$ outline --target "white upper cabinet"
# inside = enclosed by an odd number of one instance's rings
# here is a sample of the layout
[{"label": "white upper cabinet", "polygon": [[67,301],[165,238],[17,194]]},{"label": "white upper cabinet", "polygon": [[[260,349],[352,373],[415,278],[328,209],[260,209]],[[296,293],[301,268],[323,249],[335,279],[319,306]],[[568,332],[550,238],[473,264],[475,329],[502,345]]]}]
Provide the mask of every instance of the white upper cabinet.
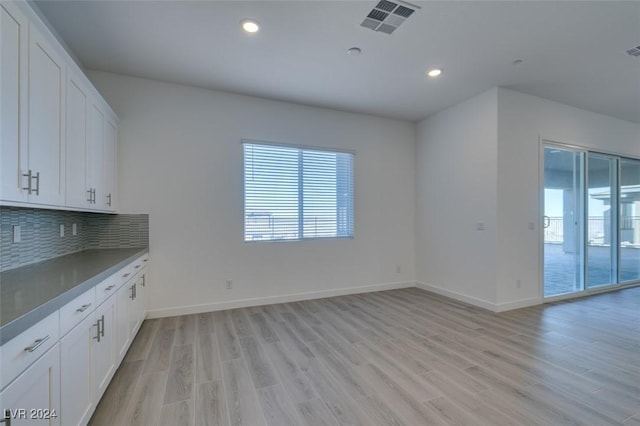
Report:
[{"label": "white upper cabinet", "polygon": [[61,209],[67,208],[96,211],[115,211],[116,187],[116,168],[117,118],[75,63],[44,25],[26,2],[3,2],[1,6],[0,46],[1,64],[1,115],[0,178],[0,205],[29,205]]},{"label": "white upper cabinet", "polygon": [[17,9],[3,3],[0,7],[0,57],[1,61],[0,80],[0,108],[2,112],[0,116],[0,200],[27,201],[27,192],[22,190],[22,170],[26,170],[26,129],[25,129],[27,81],[28,27],[28,22],[25,16]]},{"label": "white upper cabinet", "polygon": [[87,160],[88,122],[89,100],[88,90],[81,79],[69,71],[67,80],[66,93],[66,205],[75,208],[89,208],[91,197],[90,187],[87,182]]},{"label": "white upper cabinet", "polygon": [[65,106],[64,102],[65,72],[65,62],[60,52],[31,24],[29,36],[29,84],[28,107],[28,170],[26,178],[31,181],[27,183],[30,202],[49,205],[64,206],[65,202],[64,188],[65,160],[64,128]]},{"label": "white upper cabinet", "polygon": [[90,186],[93,192],[92,208],[103,209],[103,201],[104,189],[102,183],[103,167],[104,157],[103,159],[104,129],[105,115],[102,107],[96,102],[92,102],[90,106],[89,119],[89,138],[88,143],[89,159],[88,164]]},{"label": "white upper cabinet", "polygon": [[104,192],[103,197],[104,209],[110,211],[117,211],[117,164],[116,160],[117,156],[117,125],[113,119],[106,119],[105,124],[103,146],[103,184]]}]

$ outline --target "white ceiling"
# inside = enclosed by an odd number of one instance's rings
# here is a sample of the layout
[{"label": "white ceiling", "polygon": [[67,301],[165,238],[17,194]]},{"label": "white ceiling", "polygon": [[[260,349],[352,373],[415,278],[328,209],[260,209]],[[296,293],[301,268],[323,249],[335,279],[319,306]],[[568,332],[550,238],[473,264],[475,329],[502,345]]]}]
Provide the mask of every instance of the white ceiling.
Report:
[{"label": "white ceiling", "polygon": [[[86,68],[327,107],[411,120],[417,120],[497,85],[615,117],[640,123],[640,57],[630,57],[624,51],[640,44],[640,2],[516,1],[446,1],[414,2],[423,7],[390,36],[358,26],[377,1],[81,1],[37,1],[37,5]],[[254,35],[243,34],[238,23],[244,18],[255,18],[261,25],[261,31]],[[437,80],[428,79],[423,73],[431,66],[444,67],[444,74]],[[362,49],[361,56],[348,56],[345,51],[354,45]],[[519,65],[511,64],[517,58],[525,61]]]}]

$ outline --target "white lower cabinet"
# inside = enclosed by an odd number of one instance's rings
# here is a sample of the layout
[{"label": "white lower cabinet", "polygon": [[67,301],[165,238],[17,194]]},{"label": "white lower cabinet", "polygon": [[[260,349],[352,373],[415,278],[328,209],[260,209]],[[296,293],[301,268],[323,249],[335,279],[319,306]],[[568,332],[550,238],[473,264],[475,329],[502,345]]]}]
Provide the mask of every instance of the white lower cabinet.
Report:
[{"label": "white lower cabinet", "polygon": [[35,425],[39,426],[48,425],[60,425],[60,349],[59,344],[55,344],[52,348],[30,366],[17,378],[0,393],[0,403],[4,412],[5,423],[15,426],[22,426]]},{"label": "white lower cabinet", "polygon": [[94,355],[93,363],[94,381],[94,398],[97,403],[104,393],[118,365],[116,361],[115,352],[115,330],[116,300],[114,297],[110,297],[101,305],[97,308],[95,313],[96,323],[100,329],[98,333],[93,339]]},{"label": "white lower cabinet", "polygon": [[147,270],[143,269],[139,274],[137,290],[137,303],[139,319],[138,325],[140,327],[146,316],[146,308],[148,296],[147,281]]},{"label": "white lower cabinet", "polygon": [[129,303],[129,298],[130,290],[127,284],[125,284],[117,291],[116,296],[115,338],[116,358],[118,361],[123,359],[129,346],[130,340],[129,323],[128,319]]},{"label": "white lower cabinet", "polygon": [[61,414],[64,425],[86,425],[95,407],[94,394],[92,388],[94,349],[94,338],[99,332],[94,313],[87,317],[60,340],[61,362],[60,368],[61,380]]},{"label": "white lower cabinet", "polygon": [[128,308],[128,326],[130,335],[134,335],[140,324],[140,307],[138,295],[140,284],[139,286],[138,277],[136,274],[136,277],[130,280],[126,285],[128,288],[129,305]]},{"label": "white lower cabinet", "polygon": [[[1,365],[0,386],[5,386],[0,393],[0,423],[14,425],[46,425],[83,426],[88,423],[145,317],[146,269],[142,268],[135,276],[132,271],[142,263],[142,257],[95,287],[102,293],[113,290],[115,295],[95,297],[96,291],[92,288],[29,329],[5,343],[0,349]],[[92,311],[96,299],[100,305]]]}]

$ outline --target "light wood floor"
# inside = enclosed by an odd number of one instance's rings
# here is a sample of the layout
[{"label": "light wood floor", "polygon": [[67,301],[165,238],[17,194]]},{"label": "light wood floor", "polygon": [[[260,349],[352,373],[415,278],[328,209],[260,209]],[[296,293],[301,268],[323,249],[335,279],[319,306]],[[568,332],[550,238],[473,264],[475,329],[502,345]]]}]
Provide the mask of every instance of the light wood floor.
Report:
[{"label": "light wood floor", "polygon": [[416,289],[397,290],[146,321],[91,420],[94,425],[336,425],[516,425],[613,424],[640,425],[640,287],[577,300],[495,314]]}]

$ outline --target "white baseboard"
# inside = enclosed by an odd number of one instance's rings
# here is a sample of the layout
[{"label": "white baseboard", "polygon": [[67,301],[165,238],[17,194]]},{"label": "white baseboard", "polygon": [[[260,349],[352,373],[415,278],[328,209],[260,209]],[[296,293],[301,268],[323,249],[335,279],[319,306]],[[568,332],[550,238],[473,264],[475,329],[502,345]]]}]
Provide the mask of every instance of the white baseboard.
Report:
[{"label": "white baseboard", "polygon": [[516,309],[542,304],[542,300],[538,297],[532,298],[524,299],[496,304],[496,308],[495,312],[502,312],[511,310]]},{"label": "white baseboard", "polygon": [[497,307],[496,303],[477,298],[452,291],[424,283],[420,282],[416,282],[416,287],[420,288],[424,290],[456,300],[486,309],[497,313]]},{"label": "white baseboard", "polygon": [[153,309],[148,311],[147,318],[158,318],[201,313],[254,306],[291,302],[353,294],[414,287],[415,282],[397,282],[336,289],[325,290],[264,297],[235,300],[195,305],[191,305],[168,308]]},{"label": "white baseboard", "polygon": [[540,304],[543,302],[538,298],[531,298],[502,303],[497,303],[473,297],[424,283],[420,282],[416,282],[416,287],[447,297],[489,310],[495,312],[501,312]]}]

